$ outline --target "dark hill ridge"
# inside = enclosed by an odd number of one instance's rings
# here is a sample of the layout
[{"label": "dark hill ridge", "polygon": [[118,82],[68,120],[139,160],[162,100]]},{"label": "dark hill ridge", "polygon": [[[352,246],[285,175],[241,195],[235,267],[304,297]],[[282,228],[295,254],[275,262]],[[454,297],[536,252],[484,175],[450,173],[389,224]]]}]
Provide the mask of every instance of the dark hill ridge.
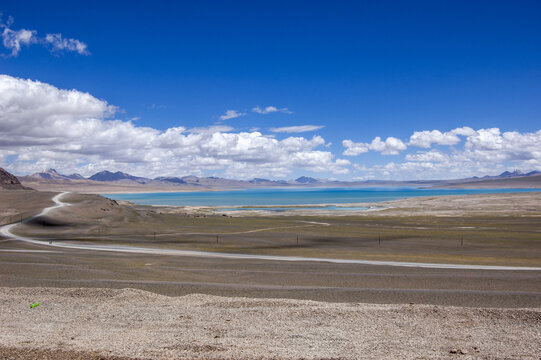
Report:
[{"label": "dark hill ridge", "polygon": [[75,174],[67,175],[66,177],[72,180],[85,180],[85,178],[81,175],[77,173],[73,173]]},{"label": "dark hill ridge", "polygon": [[302,176],[294,180],[298,183],[305,184],[312,184],[319,183],[320,181],[316,179],[311,177]]},{"label": "dark hill ridge", "polygon": [[165,177],[161,176],[163,177],[158,177],[154,179],[154,180],[171,183],[180,184],[184,184],[188,183],[184,180],[180,178],[176,177]]},{"label": "dark hill ridge", "polygon": [[100,181],[111,181],[130,180],[141,183],[145,183],[151,180],[141,177],[134,176],[129,174],[118,171],[114,173],[106,170],[104,170],[95,174],[88,178],[89,180]]},{"label": "dark hill ridge", "polygon": [[514,170],[513,172],[507,171],[504,172],[499,175],[498,177],[509,177],[518,176],[522,176],[525,174],[522,171],[518,170]]},{"label": "dark hill ridge", "polygon": [[46,180],[66,181],[75,180],[84,180],[85,178],[81,175],[76,173],[69,175],[64,175],[59,173],[54,169],[51,168],[46,171],[33,174],[30,177],[37,180],[41,179]]},{"label": "dark hill ridge", "polygon": [[26,187],[22,185],[19,181],[17,177],[6,171],[2,168],[0,168],[0,187],[1,189],[10,190],[31,190],[31,188]]}]

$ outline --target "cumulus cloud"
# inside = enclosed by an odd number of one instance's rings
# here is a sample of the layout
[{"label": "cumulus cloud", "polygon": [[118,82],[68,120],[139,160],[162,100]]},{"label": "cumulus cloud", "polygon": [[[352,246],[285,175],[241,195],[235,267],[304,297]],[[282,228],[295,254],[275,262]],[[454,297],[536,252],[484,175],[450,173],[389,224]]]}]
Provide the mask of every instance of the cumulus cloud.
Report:
[{"label": "cumulus cloud", "polygon": [[495,128],[489,129],[480,129],[473,134],[467,137],[465,148],[464,156],[480,161],[488,162],[505,161],[528,161],[541,163],[541,130],[534,133],[521,133],[514,131],[501,133],[500,129]]},{"label": "cumulus cloud", "polygon": [[[498,173],[508,169],[541,170],[541,130],[534,132],[505,131],[495,128],[473,130],[467,127],[446,131],[420,131],[415,133],[428,134],[428,139],[417,144],[441,145],[455,141],[453,134],[461,140],[450,147],[425,148],[411,151],[389,163],[374,165],[352,163],[333,154],[324,138],[318,135],[310,137],[292,136],[279,140],[256,129],[240,132],[229,126],[217,125],[189,129],[177,126],[162,130],[137,125],[133,122],[116,118],[117,108],[89,94],[75,90],[63,90],[41,82],[0,75],[0,165],[18,174],[30,173],[52,167],[66,173],[79,172],[86,176],[103,169],[118,170],[149,177],[161,175],[221,175],[237,178],[267,177],[284,178],[294,170],[300,170],[347,175],[353,168],[354,176],[364,178],[412,179],[455,178]],[[385,155],[402,153],[407,147],[404,141],[393,137],[384,138],[378,137],[367,143],[343,140],[344,155],[354,156],[370,151],[375,151]]]},{"label": "cumulus cloud", "polygon": [[392,162],[385,164],[380,164],[369,167],[360,172],[364,173],[363,179],[381,179],[404,180],[419,180],[460,178],[464,178],[480,174],[488,174],[501,172],[506,169],[504,165],[500,164],[493,164],[489,166],[486,164],[464,161],[465,162],[456,162],[451,156],[448,160],[440,161],[425,161],[420,157],[404,162]]},{"label": "cumulus cloud", "polygon": [[237,118],[246,115],[246,113],[239,112],[235,110],[227,110],[224,115],[222,115],[218,118],[221,120],[225,120]]},{"label": "cumulus cloud", "polygon": [[[471,161],[483,163],[507,162],[536,161],[541,161],[541,130],[534,133],[522,133],[515,131],[507,132],[503,132],[498,128],[494,128],[474,130],[468,127],[459,128],[443,133],[438,130],[415,132],[410,139],[410,146],[413,138],[415,146],[427,148],[433,144],[448,145],[454,145],[462,140],[456,135],[466,136],[463,150],[454,152],[449,158],[455,161]],[[425,158],[429,157],[437,157],[442,158],[438,154],[443,155],[441,151],[430,150],[432,151],[405,156],[407,160],[412,160],[421,157]]]},{"label": "cumulus cloud", "polygon": [[450,131],[452,133],[457,135],[466,136],[470,136],[475,134],[476,132],[476,131],[469,127],[468,127],[464,126],[466,127],[456,128]]},{"label": "cumulus cloud", "polygon": [[79,172],[86,176],[104,169],[124,171],[143,176],[172,175],[176,176],[190,174],[201,175],[211,171],[238,178],[251,178],[255,176],[284,177],[294,169],[328,172],[339,174],[348,173],[349,161],[335,158],[331,152],[317,149],[325,145],[325,140],[318,135],[311,138],[293,137],[279,140],[256,131],[235,133],[231,127],[215,126],[187,130],[183,126],[172,127],[162,131],[150,127],[136,126],[133,122],[114,119],[116,108],[105,101],[76,90],[63,90],[41,82],[0,75],[0,158],[3,162],[9,156],[17,158],[4,166],[17,173],[29,173],[52,167],[67,173]]},{"label": "cumulus cloud", "polygon": [[407,154],[405,158],[407,161],[420,162],[444,162],[449,160],[449,156],[446,154],[442,152],[434,150],[430,150],[432,151],[418,152],[415,154]]},{"label": "cumulus cloud", "polygon": [[[541,170],[541,130],[530,133],[521,133],[517,131],[502,132],[499,128],[492,128],[475,130],[469,127],[462,127],[445,132],[438,130],[415,131],[407,145],[429,149],[434,145],[454,145],[450,148],[440,148],[406,154],[403,162],[391,162],[385,165],[379,164],[369,167],[353,164],[352,168],[358,173],[362,173],[361,178],[413,179],[458,178],[487,175],[495,175],[505,170],[516,169],[524,171]],[[379,151],[383,154],[397,154],[401,151],[406,149],[406,144],[397,138],[389,138],[384,142],[377,136],[371,143],[356,143],[350,140],[344,140],[343,145],[346,149],[343,154],[353,156],[372,151]]]},{"label": "cumulus cloud", "polygon": [[409,141],[408,145],[417,147],[426,148],[430,148],[432,144],[445,145],[453,145],[458,144],[461,140],[458,135],[467,136],[472,135],[476,132],[474,130],[468,127],[464,127],[460,128],[457,128],[448,132],[442,132],[438,130],[426,131],[418,131],[414,132]]},{"label": "cumulus cloud", "polygon": [[350,156],[356,156],[369,151],[369,144],[363,143],[356,143],[351,140],[342,140],[342,145],[347,148],[346,149],[343,153],[343,155]]},{"label": "cumulus cloud", "polygon": [[392,137],[388,137],[385,141],[381,141],[381,137],[376,137],[368,147],[372,150],[377,151],[385,155],[395,155],[399,153],[407,148],[405,144],[399,139]]},{"label": "cumulus cloud", "polygon": [[298,126],[290,126],[286,127],[270,128],[271,133],[272,132],[279,133],[294,133],[309,132],[318,130],[324,128],[324,126],[314,125],[302,125]]},{"label": "cumulus cloud", "polygon": [[73,51],[85,56],[90,54],[85,43],[76,39],[68,38],[63,38],[61,34],[47,34],[44,38],[38,37],[36,30],[28,30],[26,29],[14,30],[10,28],[14,21],[10,16],[6,22],[1,21],[1,12],[0,15],[0,25],[2,41],[2,45],[11,53],[2,55],[5,57],[17,57],[23,45],[28,46],[32,44],[41,44],[50,48],[52,52]]},{"label": "cumulus cloud", "polygon": [[234,128],[230,126],[224,125],[212,125],[214,126],[202,127],[197,127],[189,129],[188,132],[195,133],[207,133],[226,132],[230,132],[234,130]]},{"label": "cumulus cloud", "polygon": [[286,107],[282,108],[278,108],[274,106],[268,106],[264,108],[259,107],[261,106],[257,106],[253,108],[252,111],[259,114],[267,114],[271,113],[278,112],[289,114],[292,114],[292,112],[287,108]]},{"label": "cumulus cloud", "polygon": [[367,152],[371,150],[379,152],[384,155],[397,155],[408,147],[399,139],[394,137],[389,137],[384,141],[379,137],[375,137],[371,143],[356,143],[351,140],[344,140],[342,143],[346,149],[343,153],[343,155],[352,156],[356,156],[363,153]]},{"label": "cumulus cloud", "polygon": [[541,170],[541,130],[530,133],[521,133],[516,131],[504,132],[497,128],[474,130],[470,128],[460,128],[451,131],[466,137],[463,148],[446,152],[434,149],[405,155],[405,162],[391,162],[384,165],[377,165],[359,170],[354,165],[353,168],[365,174],[364,178],[413,179],[429,179],[462,178],[485,175],[495,175],[510,169],[518,169],[524,171]]}]

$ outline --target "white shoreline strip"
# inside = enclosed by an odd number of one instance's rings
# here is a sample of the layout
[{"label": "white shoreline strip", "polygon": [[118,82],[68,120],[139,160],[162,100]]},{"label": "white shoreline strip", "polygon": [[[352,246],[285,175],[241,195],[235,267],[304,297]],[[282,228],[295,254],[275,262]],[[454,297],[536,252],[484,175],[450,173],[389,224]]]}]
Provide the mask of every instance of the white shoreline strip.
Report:
[{"label": "white shoreline strip", "polygon": [[27,253],[58,253],[58,251],[44,250],[38,250],[20,249],[0,249],[0,252],[15,252],[20,253],[18,252]]},{"label": "white shoreline strip", "polygon": [[[84,250],[103,251],[142,254],[157,255],[166,255],[234,259],[278,261],[303,262],[321,262],[343,264],[351,264],[385,266],[411,267],[441,269],[483,270],[518,271],[541,271],[541,267],[496,266],[486,265],[448,264],[427,263],[384,261],[345,259],[321,258],[289,256],[267,255],[243,254],[215,252],[209,252],[189,250],[163,249],[118,245],[102,245],[46,242],[16,235],[11,232],[12,228],[21,223],[15,223],[4,226],[0,228],[0,234],[5,237],[34,244],[50,246],[61,248]],[[44,215],[55,209],[62,207],[72,205],[59,200],[68,192],[64,192],[52,197],[55,205],[44,209],[37,215],[23,221],[23,223]]]}]

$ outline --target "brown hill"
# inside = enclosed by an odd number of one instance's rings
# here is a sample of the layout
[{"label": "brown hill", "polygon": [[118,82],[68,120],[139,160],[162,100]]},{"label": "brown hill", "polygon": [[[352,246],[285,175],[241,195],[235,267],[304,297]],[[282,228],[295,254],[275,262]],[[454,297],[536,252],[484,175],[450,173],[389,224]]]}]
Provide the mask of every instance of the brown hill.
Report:
[{"label": "brown hill", "polygon": [[1,168],[0,169],[0,189],[11,190],[30,190],[32,189],[24,186],[23,186],[15,176]]}]

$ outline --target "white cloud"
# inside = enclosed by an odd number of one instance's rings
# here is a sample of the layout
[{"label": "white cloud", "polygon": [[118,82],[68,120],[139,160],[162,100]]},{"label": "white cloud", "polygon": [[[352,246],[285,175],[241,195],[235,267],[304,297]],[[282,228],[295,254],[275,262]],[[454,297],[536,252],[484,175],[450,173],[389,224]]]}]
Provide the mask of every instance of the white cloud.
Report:
[{"label": "white cloud", "polygon": [[202,127],[197,127],[189,129],[188,132],[195,133],[207,133],[226,132],[230,132],[234,130],[234,128],[230,126],[224,125],[212,125],[214,126]]},{"label": "white cloud", "polygon": [[271,133],[272,132],[279,133],[294,133],[309,132],[318,130],[324,128],[324,126],[314,125],[302,125],[298,126],[290,126],[286,127],[270,128]]},{"label": "white cloud", "polygon": [[415,154],[407,154],[405,158],[407,161],[422,162],[441,162],[448,161],[450,157],[446,154],[442,152],[434,150],[430,150],[432,151],[424,152],[418,152]]},{"label": "white cloud", "polygon": [[456,134],[467,135],[463,149],[453,149],[451,153],[435,149],[405,155],[405,162],[399,163],[392,162],[385,165],[376,165],[369,168],[358,168],[354,163],[353,168],[365,174],[363,178],[380,178],[400,180],[411,179],[431,179],[464,178],[473,176],[496,175],[506,170],[518,169],[525,172],[533,170],[541,170],[541,130],[531,133],[521,133],[516,131],[504,132],[497,128],[474,130],[470,128],[460,128],[451,131]]},{"label": "white cloud", "polygon": [[434,130],[430,131],[423,131],[415,132],[410,138],[409,145],[419,147],[425,148],[429,148],[434,143],[442,145],[452,145],[456,144],[460,142],[460,138],[455,134],[449,132],[443,133],[438,130]]},{"label": "white cloud", "polygon": [[73,51],[78,53],[82,55],[88,55],[90,54],[87,48],[86,44],[78,40],[69,38],[63,38],[61,34],[58,33],[54,34],[47,34],[44,41],[52,46],[52,50],[56,52],[66,51]]},{"label": "white cloud", "polygon": [[[188,129],[178,126],[162,130],[137,125],[133,122],[115,119],[117,108],[89,94],[75,90],[62,90],[45,83],[0,75],[0,165],[19,174],[30,173],[52,167],[66,173],[80,172],[85,176],[104,169],[118,170],[149,177],[164,175],[180,176],[192,173],[196,175],[217,174],[238,178],[269,177],[284,178],[294,170],[315,171],[324,173],[347,174],[353,168],[355,177],[366,178],[413,179],[456,178],[497,173],[510,169],[519,169],[523,171],[541,170],[541,130],[534,132],[502,131],[497,128],[483,129],[460,128],[447,132],[462,137],[462,141],[451,148],[444,147],[408,153],[391,163],[372,166],[352,163],[347,160],[338,158],[327,148],[328,144],[322,136],[290,136],[282,140],[256,130],[237,132],[232,127],[221,125]],[[345,155],[357,155],[371,150],[383,154],[397,154],[406,149],[404,142],[394,137],[383,139],[377,136],[369,143],[357,143],[344,139]],[[439,131],[442,135],[438,141],[447,141],[446,133]]]},{"label": "white cloud", "polygon": [[343,140],[342,145],[347,148],[343,153],[343,155],[354,156],[367,152],[371,150],[379,152],[384,155],[396,155],[407,148],[407,147],[401,140],[394,137],[389,137],[383,142],[380,137],[375,137],[371,143],[356,143],[351,140]]},{"label": "white cloud", "polygon": [[221,120],[225,120],[237,118],[246,115],[246,113],[242,113],[235,110],[227,110],[225,114],[220,116],[219,119]]},{"label": "white cloud", "polygon": [[457,128],[451,131],[442,133],[442,132],[438,130],[426,131],[417,131],[413,133],[408,144],[412,146],[424,148],[430,148],[432,144],[447,145],[453,145],[458,144],[461,140],[457,135],[468,136],[473,134],[476,132],[474,130],[468,127],[464,127],[460,128]]},{"label": "white cloud", "polygon": [[6,157],[16,155],[17,159],[5,166],[16,173],[29,173],[52,167],[66,173],[79,172],[86,176],[104,169],[123,171],[143,176],[203,174],[209,171],[218,172],[237,178],[251,178],[255,176],[283,177],[295,169],[343,174],[348,172],[349,161],[335,158],[331,152],[317,149],[325,145],[325,140],[318,135],[311,138],[293,137],[279,140],[256,131],[234,133],[230,127],[216,126],[188,130],[180,126],[167,129],[163,131],[148,127],[136,126],[133,122],[110,119],[116,111],[115,107],[86,93],[73,90],[61,90],[49,84],[0,75],[0,158],[5,161]]},{"label": "white cloud", "polygon": [[485,162],[508,161],[526,161],[535,162],[541,165],[541,130],[534,133],[521,133],[514,131],[501,133],[500,129],[496,128],[489,129],[480,129],[466,139],[464,156],[479,161]]},{"label": "white cloud", "polygon": [[469,127],[462,127],[460,128],[454,128],[456,129],[449,131],[452,133],[457,135],[468,136],[474,135],[476,132],[476,131]]},{"label": "white cloud", "polygon": [[418,158],[413,161],[408,161],[400,163],[391,162],[383,165],[376,165],[362,170],[364,179],[378,179],[401,180],[419,180],[459,178],[463,178],[477,174],[478,171],[485,173],[503,168],[499,167],[492,167],[490,168],[484,167],[479,164],[466,163],[458,164],[452,162],[452,160],[440,162],[425,161],[420,158]]},{"label": "white cloud", "polygon": [[[437,149],[406,154],[403,162],[392,162],[385,165],[376,165],[369,167],[353,164],[352,168],[359,173],[363,173],[363,178],[397,179],[401,180],[410,179],[461,178],[486,175],[495,175],[505,170],[518,169],[525,172],[533,170],[541,170],[541,130],[531,133],[522,133],[515,131],[503,132],[498,128],[483,129],[475,130],[469,127],[462,127],[446,132],[435,130],[414,132],[410,139],[409,145],[419,147],[430,148],[433,144],[444,145],[457,145],[463,141],[462,147],[455,146],[447,150]],[[384,143],[378,136],[370,143],[356,143],[350,140],[344,140],[343,145],[346,149],[343,154],[352,156],[361,154],[372,150],[379,151],[383,154],[396,154],[407,146],[398,139],[388,138]],[[464,141],[459,136],[466,137]]]},{"label": "white cloud", "polygon": [[365,153],[369,151],[369,145],[365,143],[356,143],[351,140],[342,140],[342,145],[347,148],[346,149],[343,153],[343,155],[350,156],[356,156],[360,154]]},{"label": "white cloud", "polygon": [[2,33],[2,43],[5,48],[11,51],[8,57],[16,57],[21,49],[21,45],[25,45],[27,46],[35,42],[36,42],[36,32],[34,31],[23,29],[15,31],[5,27]]},{"label": "white cloud", "polygon": [[381,141],[380,137],[376,137],[370,145],[370,149],[380,152],[384,155],[395,155],[407,148],[405,144],[399,139],[392,137],[388,137],[385,141]]},{"label": "white cloud", "polygon": [[[468,127],[459,128],[443,133],[437,130],[420,132],[414,133],[416,146],[423,147],[429,147],[434,143],[445,145],[454,145],[462,140],[458,138],[457,143],[452,137],[458,135],[466,136],[464,147],[462,151],[455,151],[449,158],[456,162],[460,162],[467,161],[485,164],[500,162],[521,162],[528,161],[532,162],[541,161],[541,130],[534,133],[521,133],[514,131],[501,133],[500,128],[495,128],[474,130]],[[445,155],[441,152],[433,150],[429,152],[406,156],[407,160],[416,159],[422,157]]]},{"label": "white cloud", "polygon": [[63,38],[61,34],[47,34],[44,39],[37,36],[37,31],[24,29],[16,30],[11,29],[11,25],[13,24],[13,18],[9,17],[6,23],[1,21],[1,12],[0,14],[0,29],[3,29],[1,33],[2,41],[2,45],[11,52],[8,54],[3,54],[4,57],[17,57],[21,49],[22,45],[28,46],[32,44],[41,44],[45,46],[50,47],[52,52],[69,51],[73,51],[83,55],[88,55],[90,54],[85,43],[78,40],[69,38],[67,39]]},{"label": "white cloud", "polygon": [[264,108],[262,108],[258,106],[257,106],[253,108],[252,111],[259,114],[267,114],[271,113],[278,112],[289,114],[293,114],[292,113],[288,108],[278,108],[274,106],[268,106]]}]

